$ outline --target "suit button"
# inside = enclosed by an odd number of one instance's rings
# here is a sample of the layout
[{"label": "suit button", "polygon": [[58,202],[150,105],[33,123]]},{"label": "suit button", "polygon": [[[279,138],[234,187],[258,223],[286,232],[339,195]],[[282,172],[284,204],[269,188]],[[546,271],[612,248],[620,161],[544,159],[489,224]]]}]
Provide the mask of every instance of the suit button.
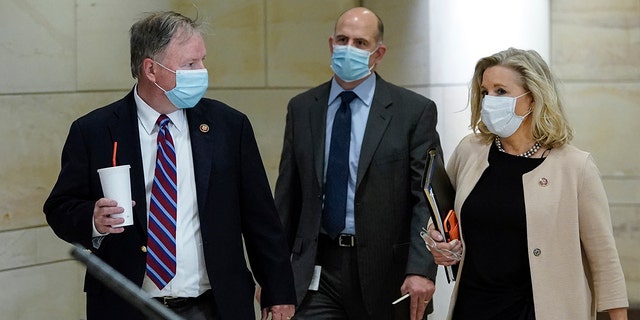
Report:
[{"label": "suit button", "polygon": [[541,252],[542,251],[538,248],[535,248],[533,251],[534,256],[540,256]]},{"label": "suit button", "polygon": [[141,250],[143,253],[147,253],[147,247],[145,246],[141,246]]}]

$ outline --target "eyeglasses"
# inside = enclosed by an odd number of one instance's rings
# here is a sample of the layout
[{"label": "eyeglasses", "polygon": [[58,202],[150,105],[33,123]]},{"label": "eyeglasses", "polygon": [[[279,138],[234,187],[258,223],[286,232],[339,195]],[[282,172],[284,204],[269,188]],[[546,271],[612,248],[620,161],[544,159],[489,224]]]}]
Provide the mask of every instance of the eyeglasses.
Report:
[{"label": "eyeglasses", "polygon": [[442,249],[438,247],[438,243],[430,236],[425,228],[422,228],[420,235],[424,241],[428,250],[430,251],[435,250],[445,256],[446,258],[458,261],[460,261],[462,257],[462,254],[451,251],[447,249]]}]

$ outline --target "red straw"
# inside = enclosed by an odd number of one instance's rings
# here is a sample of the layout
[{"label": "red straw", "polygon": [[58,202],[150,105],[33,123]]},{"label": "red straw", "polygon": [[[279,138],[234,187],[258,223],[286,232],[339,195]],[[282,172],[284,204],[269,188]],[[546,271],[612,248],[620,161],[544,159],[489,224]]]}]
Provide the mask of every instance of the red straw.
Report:
[{"label": "red straw", "polygon": [[115,168],[116,165],[116,160],[117,148],[118,142],[116,141],[115,140],[113,148],[112,163]]}]

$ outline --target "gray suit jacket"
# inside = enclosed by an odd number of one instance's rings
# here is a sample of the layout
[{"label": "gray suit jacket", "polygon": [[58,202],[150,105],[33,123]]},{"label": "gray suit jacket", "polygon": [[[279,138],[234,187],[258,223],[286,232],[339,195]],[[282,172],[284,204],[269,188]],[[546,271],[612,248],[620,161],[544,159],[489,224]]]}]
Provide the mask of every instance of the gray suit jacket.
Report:
[{"label": "gray suit jacket", "polygon": [[[429,216],[421,185],[427,149],[434,147],[440,149],[438,135],[436,131],[437,112],[435,103],[427,98],[384,81],[378,76],[373,100],[365,131],[358,168],[355,197],[355,221],[359,275],[365,304],[370,315],[379,316],[383,319],[393,319],[391,302],[400,296],[400,288],[406,275],[417,274],[434,280],[437,268],[419,235],[420,228],[426,225]],[[304,297],[311,279],[316,258],[318,237],[321,224],[326,113],[331,82],[327,82],[295,97],[289,101],[283,149],[275,192],[276,204],[289,241],[298,305]]]}]

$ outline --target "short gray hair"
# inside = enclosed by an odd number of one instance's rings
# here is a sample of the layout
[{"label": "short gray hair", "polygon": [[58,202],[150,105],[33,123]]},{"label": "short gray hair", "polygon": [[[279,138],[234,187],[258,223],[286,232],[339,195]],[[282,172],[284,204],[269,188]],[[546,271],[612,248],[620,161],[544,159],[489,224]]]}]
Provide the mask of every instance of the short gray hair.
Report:
[{"label": "short gray hair", "polygon": [[195,33],[202,33],[201,24],[195,19],[191,19],[173,11],[164,11],[160,12],[154,12],[133,24],[130,30],[130,53],[131,73],[133,77],[137,79],[139,77],[144,59],[149,58],[155,59],[163,54],[170,41],[176,33],[180,32],[185,38],[189,38]]}]

